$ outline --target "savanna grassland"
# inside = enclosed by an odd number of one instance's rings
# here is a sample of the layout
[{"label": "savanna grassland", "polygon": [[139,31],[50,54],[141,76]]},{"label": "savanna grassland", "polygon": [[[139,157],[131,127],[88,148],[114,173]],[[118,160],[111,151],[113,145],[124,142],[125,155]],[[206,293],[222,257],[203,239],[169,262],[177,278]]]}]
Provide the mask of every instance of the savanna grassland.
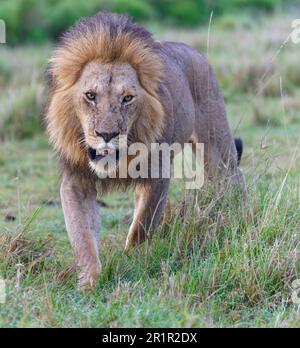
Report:
[{"label": "savanna grassland", "polygon": [[228,15],[212,22],[209,38],[206,26],[190,31],[150,27],[158,38],[184,41],[194,46],[208,57],[217,74],[224,95],[231,126],[235,134],[244,139],[244,153],[241,164],[247,180],[248,202],[244,208],[226,189],[217,196],[210,185],[205,185],[197,194],[193,203],[189,203],[180,183],[174,182],[171,187],[171,218],[165,221],[152,241],[126,255],[123,251],[127,231],[133,211],[132,192],[122,192],[99,198],[102,214],[102,224],[100,254],[103,271],[95,290],[87,294],[76,291],[76,276],[72,271],[72,255],[65,228],[59,196],[59,182],[56,157],[49,147],[41,122],[46,92],[44,70],[52,48],[51,44],[13,48],[0,45],[0,275],[6,281],[7,292],[6,303],[0,304],[0,327],[7,327],[221,327],[228,326],[291,327],[300,326],[299,305],[292,302],[292,282],[300,277],[299,247],[300,215],[299,199],[300,179],[299,143],[300,125],[300,75],[299,54],[300,46],[287,39],[291,31],[292,17],[282,16],[250,18],[246,16],[234,17]]}]

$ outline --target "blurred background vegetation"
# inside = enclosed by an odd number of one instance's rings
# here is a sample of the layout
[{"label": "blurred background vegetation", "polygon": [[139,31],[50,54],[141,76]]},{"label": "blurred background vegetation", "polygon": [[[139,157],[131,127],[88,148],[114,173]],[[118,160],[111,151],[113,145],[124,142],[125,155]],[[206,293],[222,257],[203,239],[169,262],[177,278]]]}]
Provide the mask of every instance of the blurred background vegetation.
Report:
[{"label": "blurred background vegetation", "polygon": [[[207,48],[207,29],[211,12],[213,11],[211,43],[209,59],[217,74],[225,99],[232,101],[232,96],[254,94],[261,86],[262,77],[272,75],[260,94],[269,97],[279,97],[280,93],[278,82],[274,73],[281,73],[283,77],[283,87],[286,93],[294,93],[300,82],[300,76],[297,47],[290,46],[279,59],[270,63],[270,57],[280,46],[290,31],[290,18],[296,18],[297,1],[292,0],[142,0],[0,0],[0,18],[6,22],[6,44],[0,45],[0,90],[4,92],[0,94],[0,139],[19,139],[28,138],[43,131],[42,117],[46,99],[46,81],[44,72],[54,44],[62,32],[77,21],[80,17],[93,15],[102,10],[128,14],[144,25],[160,39],[184,41],[206,54]],[[267,102],[255,97],[255,103],[251,104],[251,118],[259,123],[272,122],[277,125],[282,124],[277,104],[270,102],[269,112],[260,107]],[[272,121],[268,118],[273,111]]]},{"label": "blurred background vegetation", "polygon": [[[300,327],[299,307],[290,302],[292,280],[300,278],[299,230],[300,212],[299,202],[300,182],[299,140],[300,128],[300,82],[299,45],[290,39],[292,21],[300,16],[300,1],[261,0],[0,0],[0,16],[7,24],[7,44],[0,44],[0,276],[6,279],[8,287],[7,304],[0,306],[0,327],[75,327],[79,326],[108,327],[130,326],[163,327],[234,326],[275,327]],[[75,280],[68,269],[72,256],[64,225],[58,187],[57,160],[44,133],[43,117],[47,93],[45,70],[54,45],[60,33],[81,17],[95,14],[99,10],[127,13],[147,27],[159,39],[185,42],[206,55],[216,74],[224,96],[231,129],[244,140],[244,153],[241,164],[248,185],[249,201],[245,214],[240,213],[235,201],[214,199],[206,185],[200,193],[196,208],[186,209],[191,216],[196,209],[200,211],[201,221],[196,224],[189,217],[184,224],[170,223],[169,239],[159,239],[141,252],[125,255],[122,250],[133,211],[131,194],[106,196],[102,209],[101,258],[104,272],[93,296],[80,295],[76,290]],[[179,209],[185,198],[180,184],[171,185],[171,199],[174,217],[179,216]],[[212,9],[214,14],[210,25],[210,40],[208,46],[208,25]]]},{"label": "blurred background vegetation", "polygon": [[[286,93],[296,93],[300,84],[300,77],[295,72],[298,62],[297,46],[290,46],[278,61],[270,61],[269,53],[278,49],[290,31],[290,22],[287,18],[295,17],[297,2],[290,0],[128,0],[0,0],[0,18],[6,22],[6,44],[0,46],[0,139],[14,138],[19,139],[30,137],[43,129],[42,118],[46,95],[44,71],[54,43],[62,32],[82,16],[92,15],[101,10],[111,11],[128,14],[151,30],[160,39],[180,40],[193,46],[205,54],[207,49],[207,28],[211,11],[213,12],[212,44],[210,48],[210,61],[216,71],[225,98],[232,100],[232,96],[255,93],[261,86],[265,74],[269,81],[260,94],[271,98],[280,96],[277,77],[274,72],[283,76],[283,87]],[[271,99],[269,110],[274,110],[271,121],[268,112],[260,107],[267,101],[254,98],[255,103],[251,103],[251,118],[258,123],[272,122],[281,125],[279,109]],[[268,25],[268,18],[272,19]]]},{"label": "blurred background vegetation", "polygon": [[14,44],[27,42],[40,43],[50,39],[56,39],[60,33],[75,22],[79,17],[93,15],[98,11],[103,10],[128,14],[138,21],[147,22],[163,22],[170,25],[185,27],[198,25],[202,23],[207,23],[210,11],[213,10],[215,16],[227,14],[231,14],[238,11],[266,12],[279,11],[288,3],[294,1],[272,0],[164,0],[60,0],[0,0],[0,18],[6,21],[9,39],[8,44]]}]

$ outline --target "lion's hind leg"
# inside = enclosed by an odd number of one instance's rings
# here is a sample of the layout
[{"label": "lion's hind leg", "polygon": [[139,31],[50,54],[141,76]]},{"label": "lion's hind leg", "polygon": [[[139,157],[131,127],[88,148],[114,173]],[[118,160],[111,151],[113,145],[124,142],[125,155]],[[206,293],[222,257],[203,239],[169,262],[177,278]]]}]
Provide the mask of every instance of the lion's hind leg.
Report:
[{"label": "lion's hind leg", "polygon": [[235,139],[229,134],[222,139],[218,139],[201,134],[201,132],[194,131],[192,138],[193,150],[196,157],[199,155],[196,152],[196,143],[203,141],[204,145],[204,158],[205,182],[210,181],[224,183],[224,181],[231,183],[233,187],[237,188],[242,191],[244,197],[246,194],[246,188],[244,176],[239,166],[242,154],[242,143],[241,139]]}]

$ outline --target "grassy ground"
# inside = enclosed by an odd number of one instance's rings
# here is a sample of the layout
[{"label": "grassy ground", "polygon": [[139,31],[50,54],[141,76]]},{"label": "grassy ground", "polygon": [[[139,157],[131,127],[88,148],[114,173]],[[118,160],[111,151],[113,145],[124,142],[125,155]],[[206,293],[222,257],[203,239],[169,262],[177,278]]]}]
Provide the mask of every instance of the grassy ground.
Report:
[{"label": "grassy ground", "polygon": [[[6,280],[7,288],[6,303],[0,305],[0,327],[87,327],[120,327],[237,326],[285,327],[300,326],[299,308],[291,301],[292,281],[300,278],[299,245],[299,141],[300,124],[299,111],[300,107],[299,96],[300,68],[298,62],[298,46],[289,41],[278,51],[290,31],[290,18],[259,19],[254,23],[247,18],[236,19],[229,17],[213,23],[207,50],[207,29],[190,32],[164,31],[154,28],[160,38],[181,40],[191,44],[207,54],[216,71],[224,93],[232,129],[245,140],[245,153],[241,164],[246,176],[249,194],[249,204],[244,209],[228,192],[221,198],[215,196],[211,188],[206,186],[199,192],[195,203],[190,205],[184,221],[178,219],[178,207],[184,204],[185,196],[177,183],[171,186],[171,195],[173,218],[161,227],[165,237],[156,236],[152,242],[127,255],[122,252],[133,209],[131,192],[115,194],[104,198],[100,255],[103,267],[103,272],[95,290],[88,295],[76,291],[76,277],[70,270],[72,256],[65,230],[58,192],[59,183],[55,157],[48,146],[46,136],[38,132],[45,92],[43,70],[52,46],[12,48],[1,47],[0,64],[0,116],[0,231],[0,276]],[[200,219],[196,217],[192,208],[201,212]]]}]

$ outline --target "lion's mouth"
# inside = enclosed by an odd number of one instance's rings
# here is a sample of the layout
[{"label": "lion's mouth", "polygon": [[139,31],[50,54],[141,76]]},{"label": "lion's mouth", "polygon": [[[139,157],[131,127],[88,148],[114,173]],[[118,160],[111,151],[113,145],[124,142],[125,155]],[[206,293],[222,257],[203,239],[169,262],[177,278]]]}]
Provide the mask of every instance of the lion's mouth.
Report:
[{"label": "lion's mouth", "polygon": [[117,149],[113,151],[107,149],[101,150],[97,150],[90,147],[89,147],[87,151],[89,159],[94,162],[98,161],[104,158],[109,157],[116,160],[117,161],[119,161],[119,150]]}]

